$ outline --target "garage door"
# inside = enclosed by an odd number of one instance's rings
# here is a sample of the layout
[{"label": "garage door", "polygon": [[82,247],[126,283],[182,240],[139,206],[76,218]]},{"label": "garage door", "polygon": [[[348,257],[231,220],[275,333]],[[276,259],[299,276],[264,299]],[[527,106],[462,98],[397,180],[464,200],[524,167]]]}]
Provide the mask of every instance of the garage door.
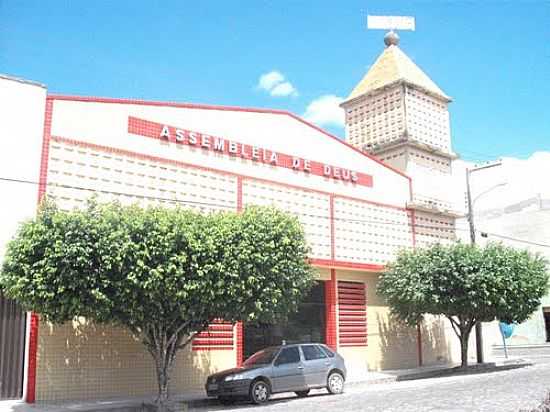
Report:
[{"label": "garage door", "polygon": [[26,314],[14,301],[4,298],[0,291],[0,400],[13,399],[18,399],[22,397],[25,337]]}]

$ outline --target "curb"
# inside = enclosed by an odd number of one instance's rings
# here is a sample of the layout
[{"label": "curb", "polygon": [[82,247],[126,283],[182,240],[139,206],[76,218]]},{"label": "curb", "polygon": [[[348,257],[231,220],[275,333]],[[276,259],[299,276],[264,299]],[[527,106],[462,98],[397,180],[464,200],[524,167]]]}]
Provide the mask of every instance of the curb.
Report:
[{"label": "curb", "polygon": [[440,370],[428,371],[404,375],[397,377],[396,381],[401,381],[442,377],[468,375],[479,374],[503,371],[531,366],[534,364],[532,362],[525,360],[511,360],[496,364],[494,362],[477,365],[473,365],[464,370],[459,367],[448,368]]}]

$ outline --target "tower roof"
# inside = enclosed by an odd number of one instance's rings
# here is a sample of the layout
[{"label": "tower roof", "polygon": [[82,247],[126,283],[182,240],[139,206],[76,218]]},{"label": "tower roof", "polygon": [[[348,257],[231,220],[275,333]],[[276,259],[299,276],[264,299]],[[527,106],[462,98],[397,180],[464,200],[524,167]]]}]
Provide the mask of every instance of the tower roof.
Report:
[{"label": "tower roof", "polygon": [[353,90],[347,99],[348,101],[380,88],[400,81],[417,86],[429,93],[434,94],[448,101],[452,100],[394,43],[391,43],[382,53],[371,67],[364,77]]}]

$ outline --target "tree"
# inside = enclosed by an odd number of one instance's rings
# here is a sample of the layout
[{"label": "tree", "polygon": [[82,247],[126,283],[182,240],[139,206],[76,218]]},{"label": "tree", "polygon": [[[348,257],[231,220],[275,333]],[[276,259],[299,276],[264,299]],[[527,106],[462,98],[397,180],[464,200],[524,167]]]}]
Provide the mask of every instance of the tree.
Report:
[{"label": "tree", "polygon": [[532,255],[527,252],[495,243],[482,248],[477,246],[458,243],[447,246],[437,244],[428,248],[402,251],[381,277],[377,291],[387,300],[393,314],[411,326],[421,321],[424,314],[442,315],[449,319],[453,329],[460,341],[462,367],[467,368],[467,352],[470,333],[476,322],[498,320],[509,322],[524,322],[538,307],[541,299],[548,291],[548,275],[545,262],[541,257]]},{"label": "tree", "polygon": [[154,360],[158,382],[157,405],[163,410],[169,402],[168,387],[177,352],[191,342],[192,338],[214,320],[272,322],[297,309],[299,302],[312,284],[312,270],[307,261],[308,250],[302,229],[297,219],[274,208],[250,207],[239,214],[232,212],[205,214],[179,208],[124,206],[117,204],[101,204],[91,201],[86,208],[64,212],[49,202],[44,205],[34,220],[24,223],[15,238],[8,246],[0,277],[0,287],[28,310],[35,311],[47,320],[59,324],[81,315],[96,322],[123,326],[139,337]]}]

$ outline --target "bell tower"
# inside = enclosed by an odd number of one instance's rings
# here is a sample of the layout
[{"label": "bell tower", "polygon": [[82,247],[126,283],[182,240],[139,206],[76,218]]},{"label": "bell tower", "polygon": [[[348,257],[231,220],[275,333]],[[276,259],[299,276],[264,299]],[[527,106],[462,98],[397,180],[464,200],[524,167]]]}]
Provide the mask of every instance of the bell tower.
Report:
[{"label": "bell tower", "polygon": [[[451,163],[457,156],[452,150],[448,104],[452,101],[399,47],[399,36],[394,30],[396,17],[391,17],[393,23],[372,28],[391,28],[384,38],[385,49],[341,106],[345,111],[345,123],[346,141],[352,145],[375,156],[411,177],[413,182],[413,193],[409,208],[415,211],[417,239],[418,245],[455,240],[454,220],[457,216],[451,194]],[[369,28],[372,17],[383,19],[377,16],[369,16]]]}]

